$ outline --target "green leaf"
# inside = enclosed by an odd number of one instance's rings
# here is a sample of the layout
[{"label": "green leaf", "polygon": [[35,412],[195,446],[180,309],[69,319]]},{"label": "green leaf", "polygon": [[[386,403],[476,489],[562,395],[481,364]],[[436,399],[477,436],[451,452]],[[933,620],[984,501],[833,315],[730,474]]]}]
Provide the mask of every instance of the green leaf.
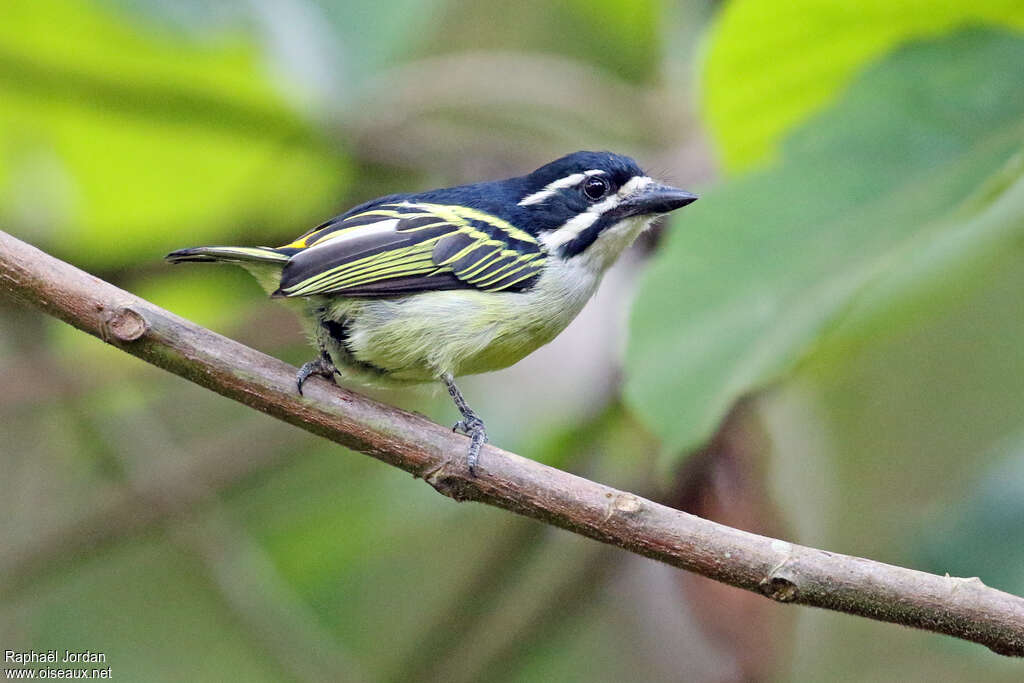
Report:
[{"label": "green leaf", "polygon": [[722,163],[730,171],[740,170],[776,156],[781,138],[833,101],[867,63],[873,62],[906,41],[945,34],[969,24],[1002,25],[1024,30],[1024,4],[1016,0],[976,0],[972,2],[931,2],[927,0],[868,0],[850,4],[824,0],[802,0],[780,3],[769,0],[734,0],[725,6],[712,32],[704,76],[704,115],[717,143]]},{"label": "green leaf", "polygon": [[950,218],[924,229],[882,255],[864,269],[865,282],[832,327],[822,336],[815,348],[816,363],[826,362],[832,353],[848,354],[854,346],[869,343],[880,335],[890,335],[928,316],[941,314],[950,301],[964,300],[985,281],[985,273],[1021,263],[1024,250],[1019,238],[1024,232],[1024,154],[1024,150],[1015,156]]},{"label": "green leaf", "polygon": [[94,5],[70,0],[20,0],[6,4],[0,30],[0,218],[10,229],[75,262],[108,267],[157,257],[168,249],[222,238],[242,227],[298,233],[328,210],[347,176],[347,166],[275,91],[258,55],[243,36],[223,36],[202,42],[129,22]]},{"label": "green leaf", "polygon": [[835,105],[788,140],[779,166],[728,183],[679,215],[660,254],[648,272],[635,305],[627,363],[627,398],[674,453],[703,442],[736,399],[778,380],[811,353],[823,358],[897,320],[911,324],[916,317],[936,314],[920,307],[920,293],[968,285],[994,265],[991,256],[1024,234],[1024,203],[1017,161],[1004,168],[1024,139],[1024,85],[1018,71],[1024,60],[1024,39],[1001,33],[971,29],[937,41],[906,47],[863,75]]}]

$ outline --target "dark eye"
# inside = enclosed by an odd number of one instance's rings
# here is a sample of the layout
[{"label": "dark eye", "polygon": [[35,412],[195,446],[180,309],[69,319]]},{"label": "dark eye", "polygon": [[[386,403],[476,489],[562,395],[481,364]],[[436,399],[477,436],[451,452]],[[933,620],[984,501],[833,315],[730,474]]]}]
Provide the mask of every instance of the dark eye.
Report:
[{"label": "dark eye", "polygon": [[597,200],[603,197],[608,193],[610,186],[608,180],[600,176],[590,176],[584,182],[582,189],[587,198],[591,200]]}]

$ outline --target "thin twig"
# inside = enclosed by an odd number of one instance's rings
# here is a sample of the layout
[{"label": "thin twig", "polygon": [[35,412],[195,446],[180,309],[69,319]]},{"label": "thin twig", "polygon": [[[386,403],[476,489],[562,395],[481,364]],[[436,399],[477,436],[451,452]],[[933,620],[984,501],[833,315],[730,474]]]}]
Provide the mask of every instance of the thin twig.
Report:
[{"label": "thin twig", "polygon": [[943,577],[788,543],[720,525],[488,446],[483,450],[476,478],[469,475],[464,463],[466,439],[418,415],[397,409],[315,378],[301,397],[294,390],[294,367],[197,326],[0,232],[0,290],[138,357],[242,403],[423,478],[438,491],[457,500],[473,500],[497,506],[780,601],[820,607],[937,632],[980,643],[1003,655],[1024,656],[1024,599],[984,586],[980,580]]}]

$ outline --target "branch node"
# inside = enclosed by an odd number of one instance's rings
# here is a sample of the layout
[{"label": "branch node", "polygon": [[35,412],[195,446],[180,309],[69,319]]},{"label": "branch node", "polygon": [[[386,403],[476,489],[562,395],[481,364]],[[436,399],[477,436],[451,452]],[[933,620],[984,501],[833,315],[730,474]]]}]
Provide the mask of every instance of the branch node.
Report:
[{"label": "branch node", "polygon": [[122,342],[131,342],[139,339],[146,334],[150,327],[149,323],[141,313],[128,306],[124,306],[112,312],[102,319],[101,330],[103,340],[109,343],[112,339]]},{"label": "branch node", "polygon": [[784,603],[794,601],[797,597],[799,591],[796,581],[788,576],[785,568],[793,556],[793,547],[790,543],[777,539],[773,539],[770,545],[772,550],[780,553],[784,553],[784,557],[771,569],[759,583],[758,587],[761,593],[773,600]]},{"label": "branch node", "polygon": [[628,517],[635,517],[639,515],[643,509],[643,500],[631,493],[621,492],[616,495],[606,494],[613,499],[609,502],[609,506],[604,519],[605,523],[614,516],[618,515]]},{"label": "branch node", "polygon": [[952,583],[952,592],[956,592],[961,586],[965,586],[986,587],[980,577],[956,577],[950,576],[947,572],[946,576]]},{"label": "branch node", "polygon": [[759,588],[762,593],[773,600],[780,602],[791,602],[795,600],[797,596],[798,590],[796,583],[789,579],[781,576],[770,576],[764,578],[759,584]]},{"label": "branch node", "polygon": [[423,479],[440,493],[458,502],[475,499],[476,489],[467,480],[465,474],[453,467],[449,459],[445,459],[436,466],[422,473]]}]

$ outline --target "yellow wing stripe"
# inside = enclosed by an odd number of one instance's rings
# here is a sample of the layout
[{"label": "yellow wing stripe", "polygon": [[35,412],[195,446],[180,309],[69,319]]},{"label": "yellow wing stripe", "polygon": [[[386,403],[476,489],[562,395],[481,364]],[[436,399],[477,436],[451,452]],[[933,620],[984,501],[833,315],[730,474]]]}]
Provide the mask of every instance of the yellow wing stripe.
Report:
[{"label": "yellow wing stripe", "polygon": [[[355,219],[370,216],[378,216],[397,219],[423,217],[433,215],[426,212],[411,213],[388,209],[372,209],[347,217],[338,223],[325,228],[311,231],[281,248],[290,248],[303,249],[313,246],[347,231],[364,227],[363,225],[347,226],[343,224]],[[424,227],[433,227],[444,223],[442,221],[431,226],[421,226]],[[422,228],[418,227],[411,230],[417,230]]]},{"label": "yellow wing stripe", "polygon": [[429,256],[430,250],[415,249],[421,245],[414,246],[388,253],[386,257],[380,254],[364,258],[357,261],[330,269],[318,275],[298,283],[286,291],[292,294],[307,292],[312,288],[338,287],[340,282],[359,277],[366,281],[372,281],[396,266],[421,260],[435,267]]},{"label": "yellow wing stripe", "polygon": [[520,282],[535,276],[538,274],[535,270],[520,277],[490,291],[501,291],[510,287]]},{"label": "yellow wing stripe", "polygon": [[477,241],[467,246],[438,265],[448,265],[468,255],[477,249],[488,246],[497,248],[506,247],[507,244],[498,240],[493,240],[483,233],[473,231],[468,234]]},{"label": "yellow wing stripe", "polygon": [[[438,266],[429,257],[430,250],[421,248],[426,242],[389,253],[386,257],[378,254],[332,269],[300,283],[287,290],[292,294],[302,294],[313,288],[323,290],[328,288],[337,289],[358,285],[398,275],[416,274],[404,270],[422,264],[423,269],[417,269],[417,273],[434,270],[438,273],[453,272],[451,266]],[[508,258],[518,253],[510,250],[499,251],[495,250],[470,271],[460,272],[459,276],[468,282],[483,287],[506,278],[531,265],[541,255],[537,254],[523,254],[483,279],[472,277],[497,257]],[[520,282],[521,278],[505,286]]]},{"label": "yellow wing stripe", "polygon": [[415,232],[426,229],[438,227],[442,226],[447,225],[447,222],[443,220],[439,220],[439,221],[432,223],[407,228],[405,227],[402,228],[402,232],[406,232],[410,233]]},{"label": "yellow wing stripe", "polygon": [[325,271],[287,288],[287,292],[294,295],[309,292],[311,288],[322,289],[327,287],[338,288],[343,281],[346,287],[354,283],[348,281],[358,276],[362,276],[358,283],[371,282],[382,275],[391,273],[390,269],[394,266],[420,260],[430,264],[431,268],[437,267],[430,258],[434,244],[447,235],[439,235],[410,246],[361,258]]},{"label": "yellow wing stripe", "polygon": [[296,284],[296,287],[304,287],[309,284],[316,284],[347,270],[358,270],[360,266],[370,267],[399,259],[410,255],[418,244],[411,247],[406,247],[383,253],[369,256],[328,269]]},{"label": "yellow wing stripe", "polygon": [[431,216],[437,217],[440,221],[427,225],[408,228],[410,232],[438,226],[448,223],[459,228],[468,229],[476,233],[469,221],[476,220],[496,228],[513,239],[532,244],[538,244],[535,237],[500,218],[479,210],[459,205],[446,205],[429,203],[402,202],[383,205],[395,209],[380,208],[364,211],[346,218],[339,223],[322,230],[313,230],[281,248],[303,249],[313,246],[330,237],[363,226],[344,226],[346,222],[369,216],[403,219]]},{"label": "yellow wing stripe", "polygon": [[446,235],[439,235],[413,245],[398,248],[385,252],[366,256],[340,265],[317,274],[298,283],[294,287],[304,287],[308,284],[319,282],[342,271],[355,272],[374,268],[408,256],[415,253],[430,252],[437,241],[441,239]]},{"label": "yellow wing stripe", "polygon": [[346,287],[392,277],[397,273],[412,268],[422,267],[431,270],[437,267],[430,259],[419,257],[394,263],[384,268],[376,269],[366,273],[348,274],[341,274],[330,282],[331,287]]},{"label": "yellow wing stripe", "polygon": [[[501,291],[538,274],[536,267],[546,256],[541,245],[534,236],[497,217],[466,206],[404,201],[383,205],[348,217],[336,223],[308,233],[284,247],[301,250],[321,245],[375,223],[370,219],[379,217],[381,221],[397,218],[396,230],[409,233],[449,226],[451,230],[405,247],[400,247],[349,261],[315,274],[284,289],[290,297],[336,291],[398,277],[411,275],[453,273],[461,280],[482,289],[505,282],[491,291]],[[439,240],[459,234],[469,237],[469,244],[440,263],[433,260],[434,249]],[[525,254],[513,248],[503,237],[536,246],[537,250]],[[407,227],[400,221],[433,217],[437,220]],[[467,257],[473,262],[461,270],[456,270],[454,264]],[[497,235],[487,232],[481,224],[496,229]],[[520,273],[524,273],[514,280],[504,281]],[[350,225],[357,220],[359,225]]]},{"label": "yellow wing stripe", "polygon": [[468,280],[492,263],[496,259],[507,258],[516,255],[516,251],[496,249],[481,259],[469,269],[457,272],[460,278]]},{"label": "yellow wing stripe", "polygon": [[517,261],[510,261],[495,271],[484,278],[474,278],[470,283],[479,287],[484,288],[491,283],[498,281],[507,275],[509,270],[517,265]]},{"label": "yellow wing stripe", "polygon": [[326,272],[330,273],[340,269],[353,273],[369,271],[382,266],[389,265],[393,262],[414,255],[429,255],[432,251],[434,244],[443,237],[443,235],[425,240],[417,244],[378,254],[368,256],[350,262]]},{"label": "yellow wing stripe", "polygon": [[537,255],[532,254],[522,256],[486,277],[473,282],[473,284],[483,288],[488,286],[518,272],[531,265]]},{"label": "yellow wing stripe", "polygon": [[537,240],[530,234],[516,227],[507,221],[492,215],[472,208],[459,205],[448,205],[414,202],[403,202],[384,205],[415,209],[421,209],[434,215],[461,228],[473,228],[467,221],[475,220],[485,223],[500,230],[512,238],[521,241],[537,245]]}]

